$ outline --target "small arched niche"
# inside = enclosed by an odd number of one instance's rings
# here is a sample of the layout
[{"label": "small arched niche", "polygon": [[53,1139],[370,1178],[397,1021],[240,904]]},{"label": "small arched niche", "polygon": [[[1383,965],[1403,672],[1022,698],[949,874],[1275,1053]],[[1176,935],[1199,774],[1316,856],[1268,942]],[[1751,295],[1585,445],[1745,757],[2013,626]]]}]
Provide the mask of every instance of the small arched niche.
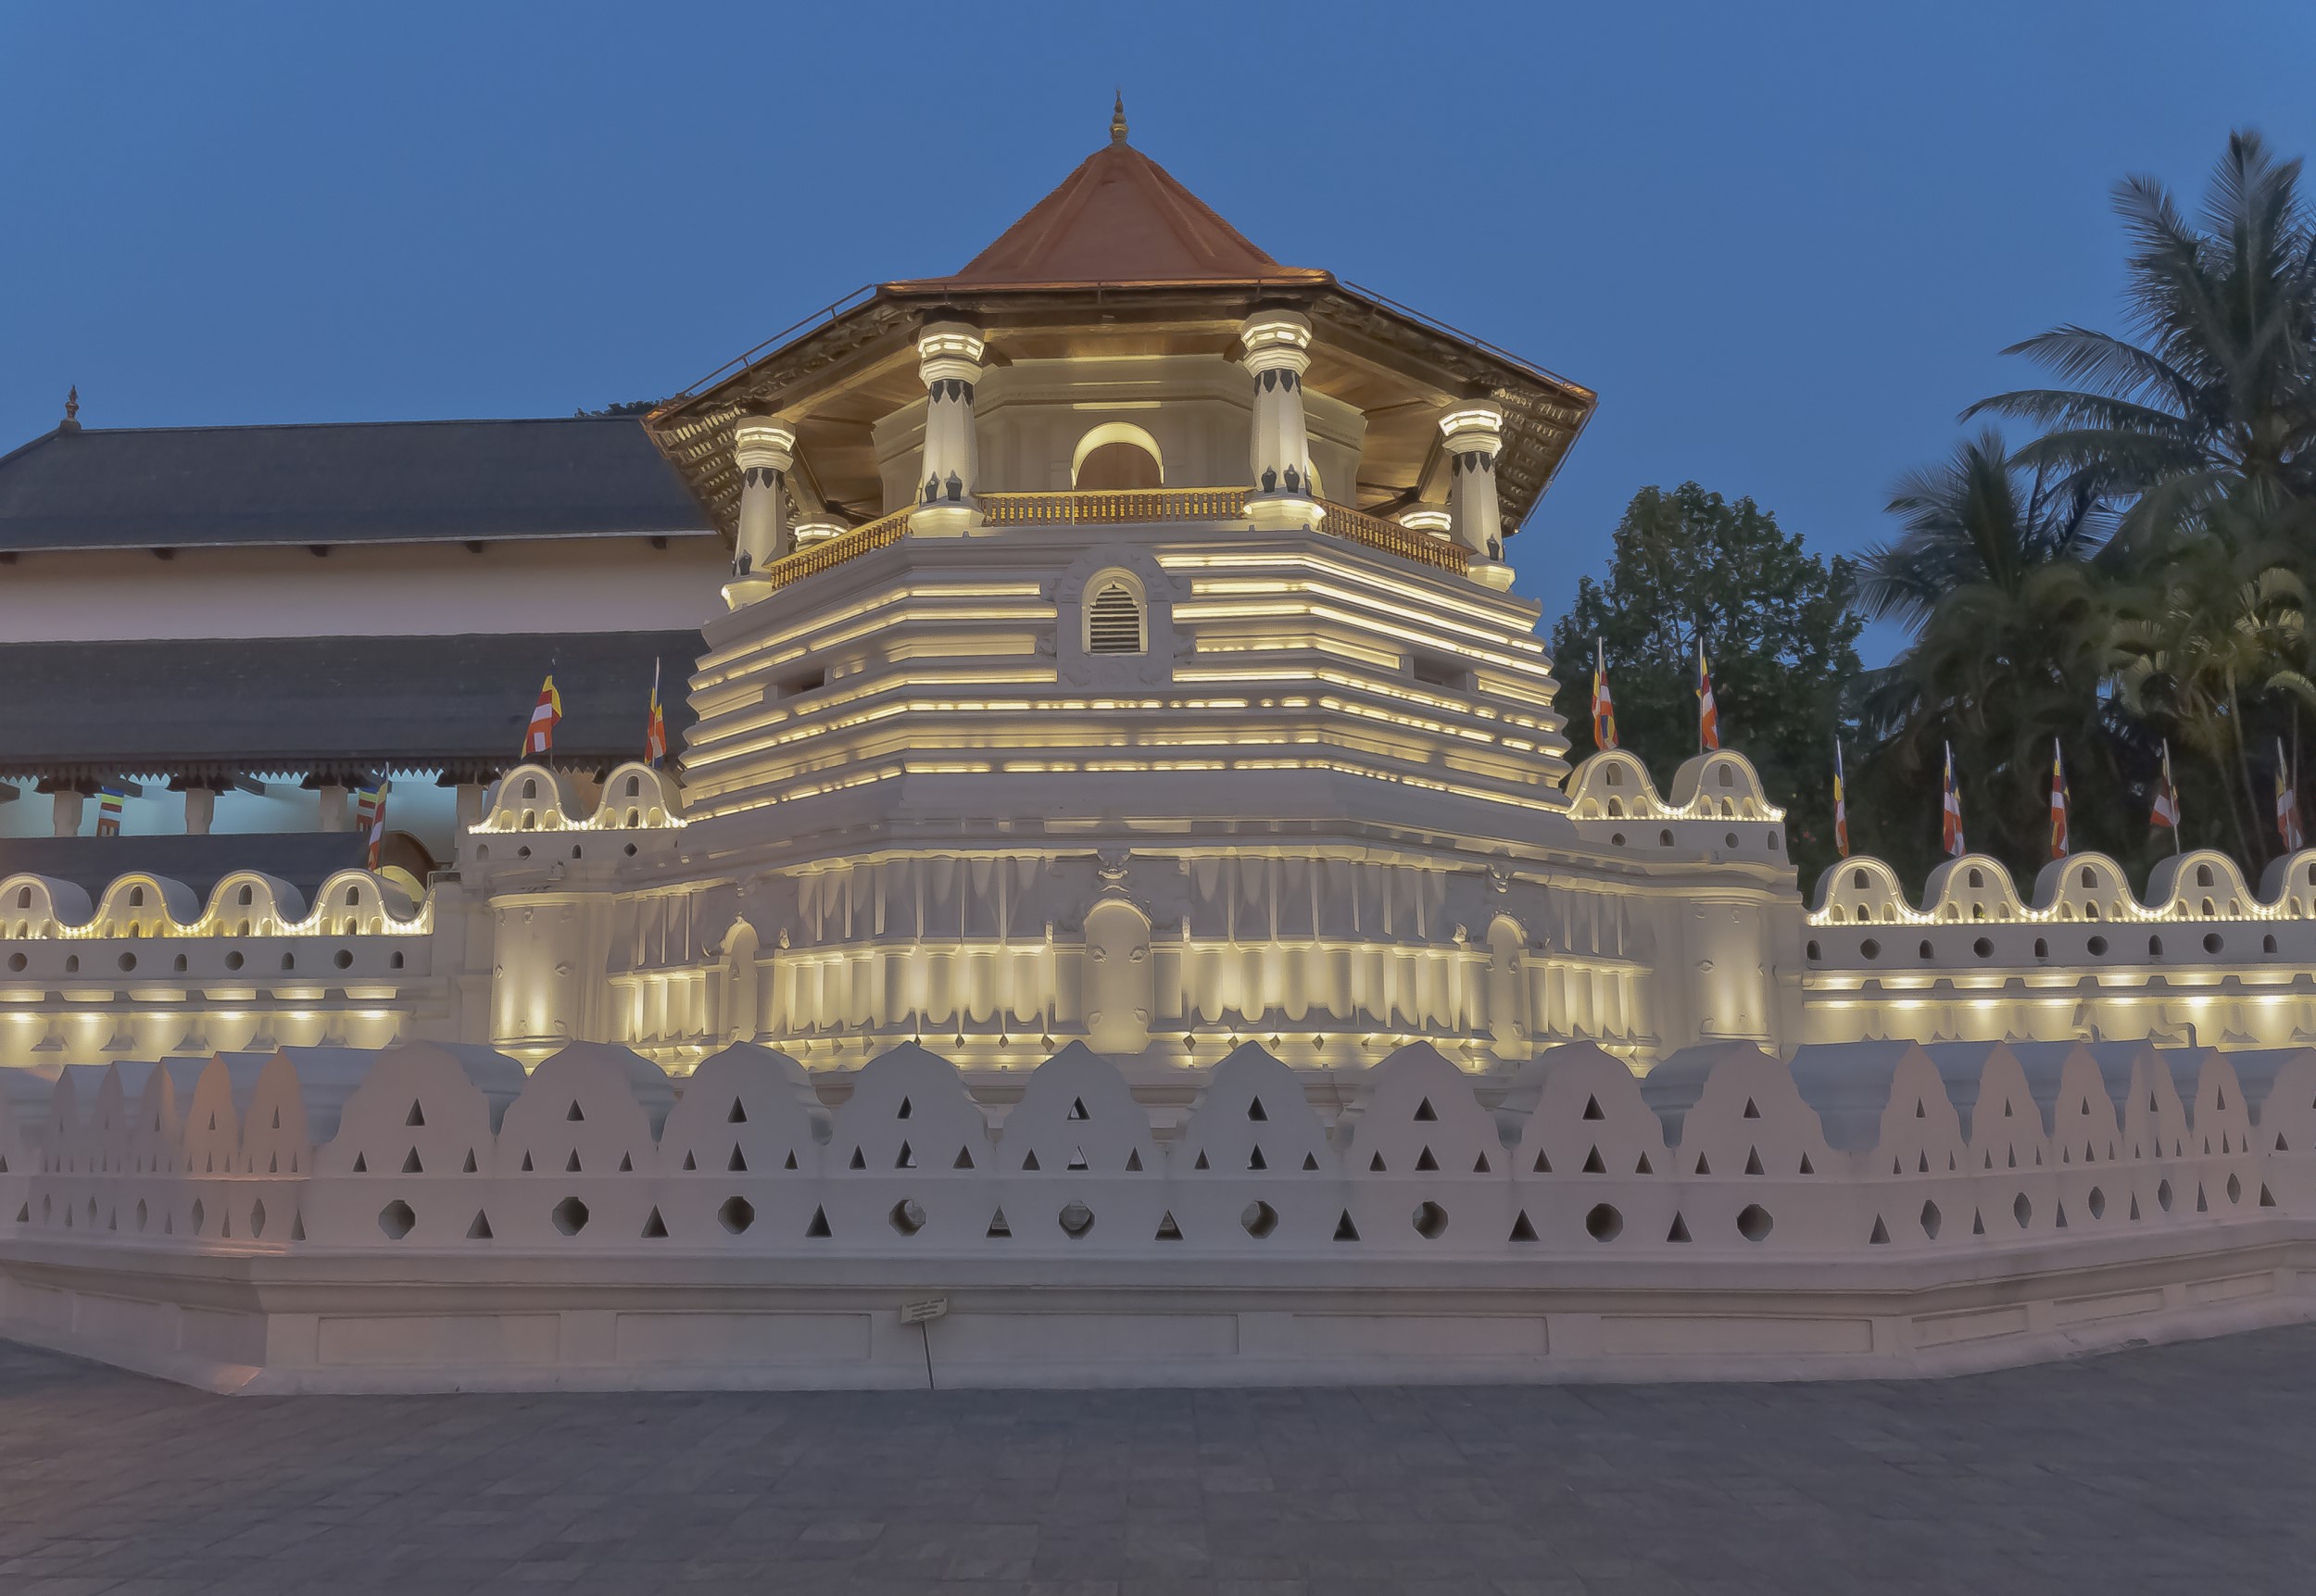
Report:
[{"label": "small arched niche", "polygon": [[1112,656],[1144,655],[1148,650],[1149,629],[1146,597],[1140,577],[1127,571],[1112,570],[1100,572],[1085,584],[1083,602],[1083,647],[1089,655]]},{"label": "small arched niche", "polygon": [[1163,454],[1155,438],[1148,431],[1130,423],[1112,421],[1094,426],[1080,439],[1073,454],[1072,484],[1080,491],[1112,491],[1157,488],[1164,484]]}]

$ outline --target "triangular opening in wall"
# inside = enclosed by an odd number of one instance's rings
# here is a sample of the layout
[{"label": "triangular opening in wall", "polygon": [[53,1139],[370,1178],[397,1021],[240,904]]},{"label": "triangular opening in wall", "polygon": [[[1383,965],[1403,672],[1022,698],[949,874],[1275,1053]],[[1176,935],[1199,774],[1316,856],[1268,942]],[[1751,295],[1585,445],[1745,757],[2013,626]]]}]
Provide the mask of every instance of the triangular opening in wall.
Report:
[{"label": "triangular opening in wall", "polygon": [[1171,1212],[1167,1211],[1164,1213],[1156,1230],[1154,1238],[1163,1241],[1169,1240],[1177,1241],[1183,1239],[1182,1234]]},{"label": "triangular opening in wall", "polygon": [[2013,1168],[2017,1167],[2015,1147],[2007,1150],[2007,1162],[2006,1167]]},{"label": "triangular opening in wall", "polygon": [[1696,1161],[1693,1173],[1698,1175],[1709,1175],[1711,1172],[1708,1160],[1701,1151]]},{"label": "triangular opening in wall", "polygon": [[1991,1150],[1983,1155],[1983,1168],[1991,1170],[1993,1166]]},{"label": "triangular opening in wall", "polygon": [[970,1170],[975,1167],[968,1148],[962,1145],[951,1168]]},{"label": "triangular opening in wall", "polygon": [[476,1174],[478,1166],[474,1150],[471,1148],[466,1153],[461,1174]]},{"label": "triangular opening in wall", "polygon": [[2057,1204],[2055,1228],[2066,1228],[2070,1226],[2063,1202]]},{"label": "triangular opening in wall", "polygon": [[1914,1114],[1917,1119],[1926,1118],[1926,1111],[1923,1100],[1918,1098]]},{"label": "triangular opening in wall", "polygon": [[1211,1166],[1206,1152],[1202,1149],[1194,1162],[1193,1168],[1197,1171],[1204,1171],[1209,1170]]},{"label": "triangular opening in wall", "polygon": [[1813,1164],[1807,1153],[1804,1152],[1800,1157],[1797,1173],[1802,1175],[1813,1175],[1815,1172]]},{"label": "triangular opening in wall", "polygon": [[575,1148],[568,1156],[564,1173],[581,1173],[581,1164]]},{"label": "triangular opening in wall", "polygon": [[727,1123],[736,1124],[746,1123],[748,1118],[740,1100],[735,1097],[727,1115]]},{"label": "triangular opening in wall", "polygon": [[2227,1107],[2223,1087],[2215,1087],[2215,1108],[2223,1112]]},{"label": "triangular opening in wall", "polygon": [[[426,1123],[419,1101],[414,1100],[406,1117],[406,1127],[414,1126],[423,1126]],[[275,1128],[279,1129],[277,1111]]]},{"label": "triangular opening in wall", "polygon": [[1021,1168],[1026,1172],[1033,1172],[1039,1171],[1040,1167],[1034,1148],[1026,1155]]},{"label": "triangular opening in wall", "polygon": [[1883,1220],[1881,1215],[1876,1215],[1869,1240],[1870,1244],[1889,1244],[1890,1237]]},{"label": "triangular opening in wall", "polygon": [[6,1154],[0,1154],[0,1175],[9,1173]]},{"label": "triangular opening in wall", "polygon": [[1425,1146],[1419,1151],[1419,1155],[1415,1167],[1419,1172],[1436,1172],[1439,1166],[1429,1147]]},{"label": "triangular opening in wall", "polygon": [[1473,1173],[1478,1174],[1487,1174],[1492,1173],[1492,1167],[1483,1150],[1477,1157]]},{"label": "triangular opening in wall", "polygon": [[1066,1118],[1071,1121],[1087,1121],[1089,1117],[1081,1099],[1074,1099]]},{"label": "triangular opening in wall", "polygon": [[582,1122],[585,1117],[580,1106],[574,1100],[571,1103],[568,1109],[566,1118],[568,1122]]},{"label": "triangular opening in wall", "polygon": [[1304,1171],[1315,1172],[1319,1168],[1314,1153],[1307,1152],[1301,1168]]},{"label": "triangular opening in wall", "polygon": [[2135,1193],[2131,1196],[2128,1218],[2133,1221],[2138,1221],[2141,1217],[2140,1211]]},{"label": "triangular opening in wall", "polygon": [[1647,1155],[1644,1150],[1638,1157],[1634,1173],[1638,1175],[1653,1175],[1653,1167]]},{"label": "triangular opening in wall", "polygon": [[1142,1171],[1143,1166],[1139,1158],[1138,1149],[1129,1150],[1129,1154],[1125,1167],[1127,1173],[1139,1173]]},{"label": "triangular opening in wall", "polygon": [[864,1170],[866,1165],[862,1147],[856,1146],[848,1167],[852,1170]]},{"label": "triangular opening in wall", "polygon": [[697,1172],[697,1164],[695,1153],[687,1149],[681,1167],[684,1172]]},{"label": "triangular opening in wall", "polygon": [[1259,1097],[1251,1100],[1247,1116],[1250,1121],[1260,1122],[1267,1122],[1267,1116]]},{"label": "triangular opening in wall", "polygon": [[30,1224],[29,1206],[29,1201],[20,1206],[19,1213],[16,1219],[18,1224]]},{"label": "triangular opening in wall", "polygon": [[1985,1234],[1982,1213],[1974,1209],[1972,1229],[1972,1235],[1982,1236]]},{"label": "triangular opening in wall", "polygon": [[[367,1174],[366,1155],[358,1151],[352,1170],[355,1174]],[[528,1169],[527,1155],[525,1168]]]},{"label": "triangular opening in wall", "polygon": [[[296,1241],[303,1241],[307,1238],[302,1221],[302,1213],[294,1213],[290,1239]],[[165,1219],[165,1233],[169,1225]]]},{"label": "triangular opening in wall", "polygon": [[830,1238],[831,1233],[824,1209],[817,1206],[805,1232],[806,1238]]},{"label": "triangular opening in wall", "polygon": [[1340,1219],[1332,1238],[1337,1241],[1356,1241],[1360,1239],[1359,1234],[1347,1210],[1341,1212]]},{"label": "triangular opening in wall", "polygon": [[209,1117],[208,1128],[210,1132],[215,1132],[218,1128],[216,1116],[214,1111]]},{"label": "triangular opening in wall", "polygon": [[411,1175],[422,1173],[422,1166],[417,1150],[414,1146],[407,1155],[401,1169],[401,1174]]},{"label": "triangular opening in wall", "polygon": [[467,1239],[494,1239],[494,1233],[485,1211],[478,1210],[466,1234]]},{"label": "triangular opening in wall", "polygon": [[1065,1162],[1066,1169],[1070,1171],[1086,1171],[1089,1169],[1089,1163],[1080,1146],[1074,1146],[1071,1156]]},{"label": "triangular opening in wall", "polygon": [[1754,1100],[1747,1098],[1741,1118],[1748,1119],[1758,1119],[1760,1115]]},{"label": "triangular opening in wall", "polygon": [[1759,1175],[1765,1173],[1764,1168],[1758,1156],[1757,1149],[1749,1148],[1747,1159],[1743,1173],[1748,1175]]},{"label": "triangular opening in wall", "polygon": [[1918,1173],[1926,1174],[1930,1171],[1925,1150],[1918,1153]]},{"label": "triangular opening in wall", "polygon": [[1541,1149],[1537,1153],[1532,1167],[1532,1173],[1548,1174],[1552,1173],[1551,1167],[1547,1155]]},{"label": "triangular opening in wall", "polygon": [[2268,1186],[2264,1182],[2260,1187],[2258,1206],[2265,1208],[2272,1208],[2278,1206]]},{"label": "triangular opening in wall", "polygon": [[783,1166],[784,1171],[797,1171],[799,1166],[795,1151],[791,1150],[786,1155]]},{"label": "triangular opening in wall", "polygon": [[649,1212],[642,1228],[641,1235],[642,1238],[667,1238],[668,1231],[659,1209],[655,1205]]},{"label": "triangular opening in wall", "polygon": [[910,1119],[913,1114],[913,1106],[912,1100],[905,1095],[899,1107],[897,1113],[897,1118],[902,1120]]},{"label": "triangular opening in wall", "polygon": [[1588,1096],[1587,1103],[1580,1118],[1589,1121],[1598,1121],[1605,1118],[1598,1103],[1596,1097]]},{"label": "triangular opening in wall", "polygon": [[522,1156],[520,1167],[520,1173],[534,1173],[534,1165],[531,1154],[526,1150]]},{"label": "triangular opening in wall", "polygon": [[1524,1209],[1517,1213],[1508,1239],[1514,1242],[1533,1242],[1539,1239]]},{"label": "triangular opening in wall", "polygon": [[1258,1144],[1252,1150],[1248,1166],[1249,1170],[1265,1170],[1268,1167]]},{"label": "triangular opening in wall", "polygon": [[1386,1173],[1386,1166],[1378,1150],[1372,1157],[1370,1166],[1370,1173]]},{"label": "triangular opening in wall", "polygon": [[1436,1122],[1437,1116],[1427,1096],[1420,1100],[1413,1118],[1417,1122]]},{"label": "triangular opening in wall", "polygon": [[2198,1181],[2196,1193],[2196,1213],[2205,1213],[2209,1211],[2202,1183]]},{"label": "triangular opening in wall", "polygon": [[618,1172],[623,1173],[633,1173],[632,1156],[623,1151]]},{"label": "triangular opening in wall", "polygon": [[749,1167],[741,1148],[736,1143],[733,1148],[727,1166],[727,1172],[745,1172]]},{"label": "triangular opening in wall", "polygon": [[916,1167],[916,1162],[911,1144],[904,1140],[900,1149],[897,1156],[895,1167],[901,1169],[912,1169]]},{"label": "triangular opening in wall", "polygon": [[1692,1238],[1682,1214],[1678,1210],[1673,1217],[1667,1238],[1668,1243],[1690,1243]]},{"label": "triangular opening in wall", "polygon": [[[271,1128],[277,1131],[281,1129],[280,1112],[278,1107],[272,1111]],[[413,1112],[417,1111],[417,1105],[414,1101]],[[422,1119],[412,1123],[423,1124]]]},{"label": "triangular opening in wall", "polygon": [[[1949,1173],[1957,1172],[1957,1155],[1950,1150],[1948,1163]],[[1806,1167],[1806,1161],[1805,1157],[1805,1164],[1804,1173],[1809,1173]]]},{"label": "triangular opening in wall", "polygon": [[1010,1238],[1013,1233],[1001,1208],[995,1211],[985,1234],[988,1238]]}]

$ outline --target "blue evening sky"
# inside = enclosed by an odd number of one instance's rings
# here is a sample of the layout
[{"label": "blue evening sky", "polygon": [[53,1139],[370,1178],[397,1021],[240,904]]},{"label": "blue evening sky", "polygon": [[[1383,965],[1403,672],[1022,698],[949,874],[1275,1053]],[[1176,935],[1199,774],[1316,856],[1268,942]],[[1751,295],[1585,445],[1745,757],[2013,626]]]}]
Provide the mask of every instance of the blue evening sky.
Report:
[{"label": "blue evening sky", "polygon": [[2032,374],[1996,350],[2061,320],[2115,325],[2122,249],[2108,191],[2125,172],[2152,172],[2194,197],[2232,126],[2256,125],[2290,154],[2316,150],[2316,6],[2293,3],[1733,6],[807,5],[52,5],[0,0],[0,450],[52,427],[72,382],[94,427],[548,414],[670,393],[859,283],[957,267],[1104,139],[1112,85],[1123,83],[1136,142],[1281,261],[1332,269],[1594,387],[1600,411],[1513,552],[1526,589],[1558,614],[1636,487],[1687,479],[1756,499],[1818,549],[1855,550],[1882,534],[1890,479],[1948,450],[1962,405]]}]

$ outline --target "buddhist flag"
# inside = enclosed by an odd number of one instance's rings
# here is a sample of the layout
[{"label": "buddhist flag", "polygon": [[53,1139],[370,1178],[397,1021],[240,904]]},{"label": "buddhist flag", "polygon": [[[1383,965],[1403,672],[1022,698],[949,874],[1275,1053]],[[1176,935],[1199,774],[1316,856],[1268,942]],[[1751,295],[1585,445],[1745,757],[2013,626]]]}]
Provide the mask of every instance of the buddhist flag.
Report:
[{"label": "buddhist flag", "polygon": [[375,786],[357,788],[357,824],[366,842],[366,867],[372,871],[380,869],[387,798],[390,781],[382,778]]},{"label": "buddhist flag", "polygon": [[1945,744],[1942,807],[1942,844],[1945,852],[1951,857],[1959,857],[1967,851],[1958,790],[1949,742]]},{"label": "buddhist flag", "polygon": [[99,837],[117,836],[120,834],[126,797],[125,792],[110,787],[101,788],[98,797],[98,814],[95,834]]},{"label": "buddhist flag", "polygon": [[2288,852],[2297,852],[2306,846],[2298,811],[2296,777],[2285,758],[2283,745],[2279,737],[2276,742],[2276,823],[2285,849]]},{"label": "buddhist flag", "polygon": [[2069,850],[2069,793],[2058,740],[2054,737],[2054,762],[2051,774],[2049,820],[2050,825],[2050,858],[2056,861],[2067,857]]},{"label": "buddhist flag", "polygon": [[546,677],[537,701],[532,712],[522,748],[523,757],[547,754],[551,750],[555,729],[563,714],[560,698],[550,673]]},{"label": "buddhist flag", "polygon": [[2167,828],[2172,833],[2175,855],[2180,851],[2181,810],[2169,756],[2168,738],[2162,743],[2160,771],[2150,813],[2150,828]]},{"label": "buddhist flag", "polygon": [[1612,749],[1617,747],[1614,705],[1605,665],[1605,657],[1600,641],[1596,638],[1596,664],[1592,700],[1592,735],[1598,749]]},{"label": "buddhist flag", "polygon": [[663,764],[666,754],[666,735],[663,714],[660,696],[661,662],[655,659],[654,676],[650,693],[645,744],[647,764],[656,769]]},{"label": "buddhist flag", "polygon": [[1838,857],[1846,858],[1851,853],[1847,823],[1842,745],[1838,736],[1835,741],[1836,760],[1833,780],[1834,836]]},{"label": "buddhist flag", "polygon": [[1696,692],[1699,707],[1699,730],[1701,752],[1719,749],[1718,710],[1701,634],[1697,640],[1697,661],[1698,672]]}]

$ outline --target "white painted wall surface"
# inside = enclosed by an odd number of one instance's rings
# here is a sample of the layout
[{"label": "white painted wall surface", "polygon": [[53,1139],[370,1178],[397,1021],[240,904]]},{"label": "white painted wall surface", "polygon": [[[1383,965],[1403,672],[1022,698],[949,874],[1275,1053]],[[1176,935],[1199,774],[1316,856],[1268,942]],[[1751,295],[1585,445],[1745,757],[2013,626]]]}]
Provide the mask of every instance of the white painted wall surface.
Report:
[{"label": "white painted wall surface", "polygon": [[720,537],[671,538],[663,550],[641,536],[486,544],[479,555],[459,543],[335,546],[322,558],[303,548],[183,549],[167,561],[138,552],[24,554],[0,583],[0,637],[12,642],[633,631],[695,627],[723,607],[718,589],[729,574],[729,557]]}]

